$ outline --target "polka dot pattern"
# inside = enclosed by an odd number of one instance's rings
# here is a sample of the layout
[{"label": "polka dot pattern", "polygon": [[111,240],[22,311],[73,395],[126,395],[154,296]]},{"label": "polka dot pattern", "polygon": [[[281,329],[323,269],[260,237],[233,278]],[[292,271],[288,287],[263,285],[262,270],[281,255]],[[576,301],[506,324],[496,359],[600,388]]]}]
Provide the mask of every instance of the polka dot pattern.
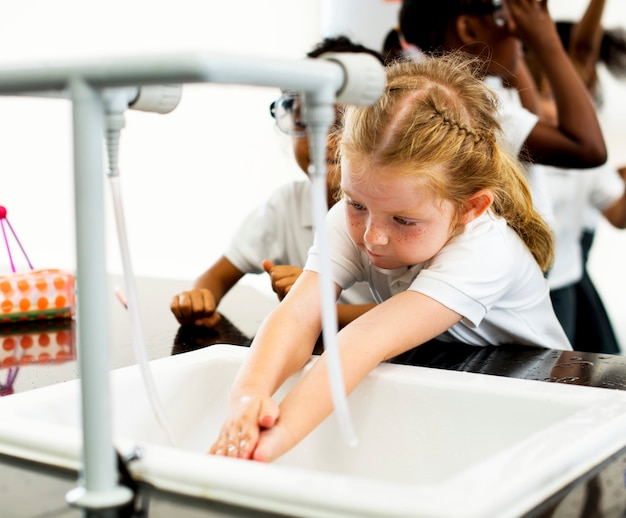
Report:
[{"label": "polka dot pattern", "polygon": [[64,318],[72,318],[75,313],[74,277],[71,273],[61,270],[47,269],[45,270],[34,270],[26,272],[0,276],[0,324],[8,322],[45,319]]},{"label": "polka dot pattern", "polygon": [[[30,323],[18,324],[17,328],[12,326],[0,330],[0,370],[7,368],[36,364],[49,363],[61,363],[74,360],[76,356],[75,345],[75,329],[72,321],[64,325],[57,325],[41,321],[37,323]],[[16,329],[16,333],[8,334],[9,330]]]}]

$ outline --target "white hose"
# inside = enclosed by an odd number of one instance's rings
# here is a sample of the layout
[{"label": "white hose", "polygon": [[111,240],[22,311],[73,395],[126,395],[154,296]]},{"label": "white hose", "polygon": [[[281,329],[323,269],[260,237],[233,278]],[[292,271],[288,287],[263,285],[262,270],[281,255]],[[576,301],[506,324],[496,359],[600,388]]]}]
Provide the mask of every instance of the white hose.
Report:
[{"label": "white hose", "polygon": [[115,215],[117,232],[122,261],[127,304],[131,329],[131,338],[136,360],[138,364],[149,401],[156,419],[158,423],[164,431],[171,445],[176,447],[176,441],[160,403],[147,356],[137,288],[132,268],[124,215],[120,181],[118,174],[118,150],[120,130],[123,125],[123,116],[117,115],[108,119],[110,126],[107,131],[107,147],[109,159],[109,176]]},{"label": "white hose", "polygon": [[352,422],[348,406],[337,338],[338,327],[337,322],[336,299],[332,282],[328,241],[325,223],[325,218],[327,211],[326,180],[324,175],[311,175],[312,185],[314,221],[316,232],[316,237],[320,261],[319,267],[320,283],[320,293],[323,325],[322,334],[329,376],[330,389],[339,429],[344,441],[350,446],[357,446],[357,437]]},{"label": "white hose", "polygon": [[[322,335],[328,370],[331,395],[340,432],[345,442],[350,446],[357,446],[357,437],[352,422],[348,406],[337,338],[338,327],[337,318],[336,300],[331,272],[330,251],[326,227],[326,216],[328,211],[327,188],[326,147],[327,131],[334,117],[334,109],[332,105],[315,109],[305,105],[305,111],[307,118],[311,163],[309,174],[312,185],[312,204],[313,218],[319,257],[319,280],[322,320]],[[317,119],[316,123],[309,119]]]}]

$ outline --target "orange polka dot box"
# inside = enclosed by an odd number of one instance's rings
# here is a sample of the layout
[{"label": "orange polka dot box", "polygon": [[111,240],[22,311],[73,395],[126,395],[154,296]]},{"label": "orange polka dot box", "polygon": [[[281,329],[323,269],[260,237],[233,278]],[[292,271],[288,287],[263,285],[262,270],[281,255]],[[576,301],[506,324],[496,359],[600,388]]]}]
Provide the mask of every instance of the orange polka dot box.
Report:
[{"label": "orange polka dot box", "polygon": [[0,324],[23,321],[64,318],[73,318],[75,313],[74,276],[68,272],[56,269],[42,269],[0,276]]},{"label": "orange polka dot box", "polygon": [[16,390],[20,390],[16,384],[16,379],[21,368],[29,365],[56,364],[68,362],[74,360],[76,355],[75,346],[76,340],[75,321],[71,319],[55,319],[53,320],[38,320],[15,323],[9,326],[0,326],[0,396],[10,395]]}]

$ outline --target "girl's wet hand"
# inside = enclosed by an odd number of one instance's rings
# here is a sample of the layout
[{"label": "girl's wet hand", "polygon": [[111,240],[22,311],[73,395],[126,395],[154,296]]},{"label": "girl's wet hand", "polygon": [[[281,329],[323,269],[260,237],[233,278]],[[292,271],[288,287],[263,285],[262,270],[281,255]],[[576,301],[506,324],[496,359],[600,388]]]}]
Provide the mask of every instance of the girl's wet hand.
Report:
[{"label": "girl's wet hand", "polygon": [[207,289],[195,288],[174,296],[170,305],[170,309],[178,321],[181,325],[194,324],[199,326],[214,327],[221,320],[221,316],[216,310],[216,304],[215,299],[211,291]]},{"label": "girl's wet hand", "polygon": [[264,269],[270,276],[273,291],[277,294],[278,298],[282,301],[289,291],[297,279],[301,274],[303,270],[299,267],[291,265],[274,265],[270,260],[264,260],[262,264]]},{"label": "girl's wet hand", "polygon": [[279,411],[278,405],[269,397],[257,395],[241,397],[236,403],[231,404],[230,414],[223,426],[218,438],[209,450],[211,454],[245,459],[264,460],[253,455],[259,442],[259,438],[262,432],[273,427],[278,417]]},{"label": "girl's wet hand", "polygon": [[279,424],[271,428],[262,430],[255,450],[251,459],[262,462],[271,462],[279,457],[287,451],[293,444],[289,442],[285,428]]}]

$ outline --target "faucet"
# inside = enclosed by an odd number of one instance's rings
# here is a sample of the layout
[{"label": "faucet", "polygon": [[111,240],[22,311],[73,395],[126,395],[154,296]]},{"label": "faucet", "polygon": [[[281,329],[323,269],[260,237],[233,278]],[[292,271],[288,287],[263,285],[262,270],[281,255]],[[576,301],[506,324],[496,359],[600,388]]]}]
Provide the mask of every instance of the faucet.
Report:
[{"label": "faucet", "polygon": [[326,210],[326,134],[334,119],[334,104],[370,105],[381,95],[385,80],[384,71],[378,60],[366,54],[326,54],[323,59],[302,59],[296,60],[186,53],[174,55],[145,56],[59,63],[33,64],[0,67],[0,95],[37,95],[41,92],[61,93],[72,101],[77,270],[78,360],[81,392],[83,455],[82,471],[78,486],[67,493],[66,498],[70,504],[87,509],[105,509],[125,505],[133,499],[132,489],[118,483],[115,450],[113,446],[109,386],[109,355],[107,287],[106,282],[102,141],[105,124],[105,95],[110,89],[178,83],[219,83],[278,87],[302,92],[304,113],[309,130],[312,161],[311,172],[314,196],[314,220],[322,254],[320,285],[322,299],[323,335],[327,348],[333,400],[342,433],[349,443],[356,442],[347,411],[347,405],[336,343],[337,325],[336,311],[323,221]]}]

